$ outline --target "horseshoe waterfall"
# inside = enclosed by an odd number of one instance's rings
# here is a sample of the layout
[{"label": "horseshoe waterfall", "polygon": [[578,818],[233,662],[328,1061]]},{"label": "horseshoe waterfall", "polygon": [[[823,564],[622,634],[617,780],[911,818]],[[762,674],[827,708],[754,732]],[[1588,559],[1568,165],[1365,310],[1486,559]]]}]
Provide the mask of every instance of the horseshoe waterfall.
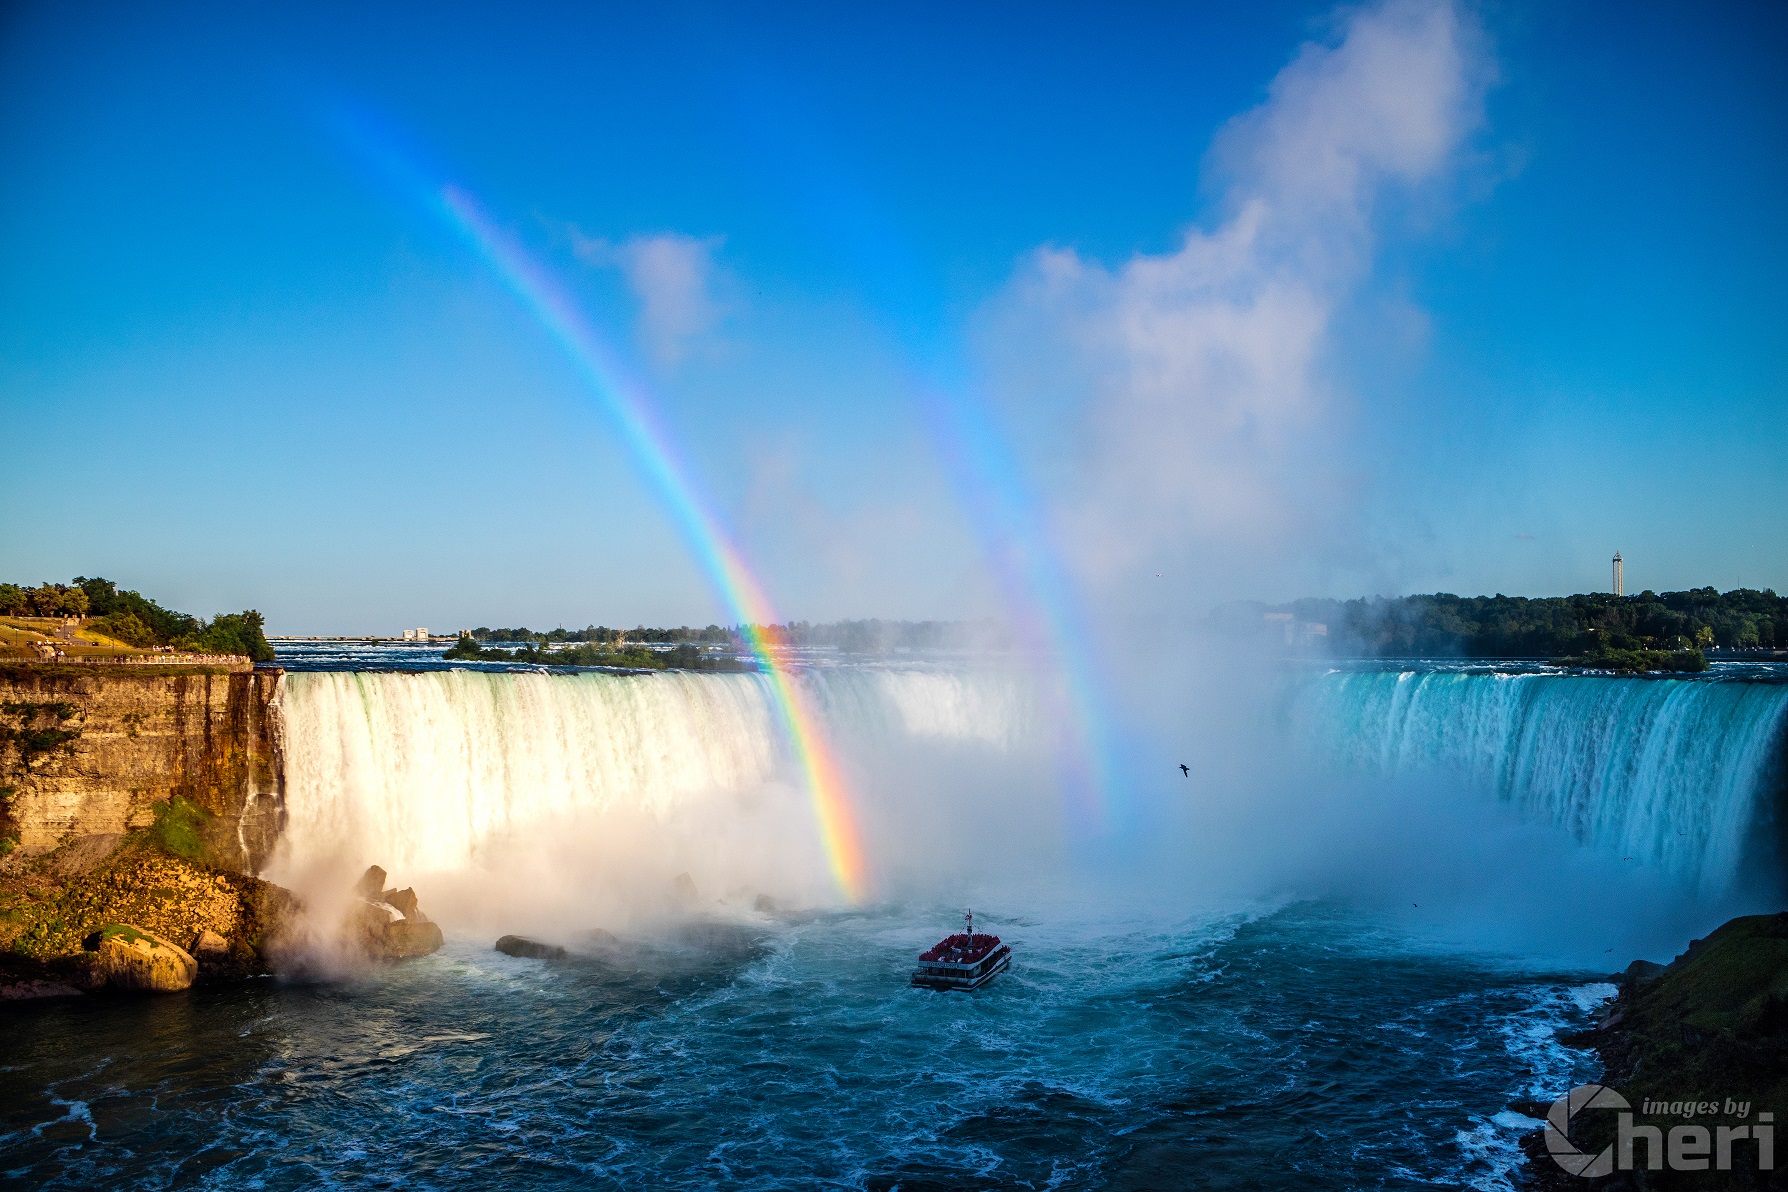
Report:
[{"label": "horseshoe waterfall", "polygon": [[1296,712],[1338,763],[1374,774],[1449,771],[1481,786],[1524,815],[1567,828],[1581,840],[1670,872],[1712,896],[1748,882],[1780,883],[1785,740],[1788,736],[1788,683],[1644,678],[1425,669],[1333,671],[1300,687]]}]

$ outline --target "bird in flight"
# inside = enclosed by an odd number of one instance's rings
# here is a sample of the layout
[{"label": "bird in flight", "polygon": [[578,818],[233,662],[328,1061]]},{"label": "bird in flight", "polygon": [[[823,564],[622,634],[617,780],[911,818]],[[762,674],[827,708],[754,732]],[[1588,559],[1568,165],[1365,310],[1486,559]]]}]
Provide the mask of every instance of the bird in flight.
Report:
[{"label": "bird in flight", "polygon": [[1186,764],[1182,763],[1178,766],[1182,770],[1183,776],[1189,777],[1189,768]]}]

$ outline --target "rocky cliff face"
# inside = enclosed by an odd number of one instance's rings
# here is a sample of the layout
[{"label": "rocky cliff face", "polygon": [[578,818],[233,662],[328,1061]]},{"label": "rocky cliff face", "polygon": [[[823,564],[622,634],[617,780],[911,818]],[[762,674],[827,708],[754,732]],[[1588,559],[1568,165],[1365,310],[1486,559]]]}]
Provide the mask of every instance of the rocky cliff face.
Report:
[{"label": "rocky cliff face", "polygon": [[22,859],[92,837],[95,843],[151,826],[179,798],[209,813],[193,820],[205,861],[222,868],[252,875],[267,860],[280,831],[283,803],[276,704],[283,676],[280,671],[22,664],[0,666],[0,842],[0,848]]},{"label": "rocky cliff face", "polygon": [[421,912],[414,890],[383,890],[384,870],[369,869],[348,922],[320,933],[295,895],[255,876],[278,842],[284,809],[278,702],[284,674],[274,669],[256,671],[240,666],[0,664],[0,1002],[108,989],[174,991],[199,982],[238,980],[290,962],[302,969],[309,946],[332,941],[370,962],[424,956],[442,946],[442,931]]}]

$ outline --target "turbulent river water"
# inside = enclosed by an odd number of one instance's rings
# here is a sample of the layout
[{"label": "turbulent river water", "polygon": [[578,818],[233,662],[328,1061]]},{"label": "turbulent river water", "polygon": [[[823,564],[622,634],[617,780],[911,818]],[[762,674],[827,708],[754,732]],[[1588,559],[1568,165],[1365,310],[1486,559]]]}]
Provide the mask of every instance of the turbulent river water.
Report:
[{"label": "turbulent river water", "polygon": [[[271,877],[321,891],[373,860],[416,887],[449,936],[442,953],[404,965],[132,1001],[91,999],[8,1010],[0,1021],[0,1177],[35,1186],[797,1187],[1511,1187],[1522,1120],[1510,1100],[1553,1097],[1594,1070],[1553,1033],[1587,1023],[1611,988],[1594,967],[1449,939],[1367,903],[1269,888],[1150,898],[1148,884],[1056,881],[1055,815],[1021,813],[1049,734],[1022,682],[1001,672],[913,666],[815,669],[805,680],[864,785],[865,835],[889,851],[876,900],[855,909],[838,904],[758,677],[339,670],[290,674],[283,697],[289,826]],[[1560,832],[1588,854],[1631,857],[1685,899],[1734,898],[1771,875],[1788,685],[1764,680],[1636,680],[1413,667],[1300,672],[1276,698],[1282,723],[1341,785],[1445,773],[1451,791]],[[914,955],[942,934],[972,892],[978,921],[1015,947],[1013,970],[974,995],[937,995],[905,985]],[[565,961],[513,960],[489,948],[498,930],[530,930],[573,948]],[[975,818],[979,792],[1009,821],[1003,837]],[[668,881],[690,873],[694,898]]]}]

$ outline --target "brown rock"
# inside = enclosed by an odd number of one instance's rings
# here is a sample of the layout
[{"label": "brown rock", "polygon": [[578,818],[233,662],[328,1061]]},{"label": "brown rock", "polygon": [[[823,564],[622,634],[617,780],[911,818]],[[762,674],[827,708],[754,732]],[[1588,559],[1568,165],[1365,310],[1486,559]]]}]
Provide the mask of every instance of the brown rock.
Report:
[{"label": "brown rock", "polygon": [[515,935],[505,935],[496,941],[494,949],[501,953],[518,958],[554,960],[567,958],[568,953],[565,948]]},{"label": "brown rock", "polygon": [[439,926],[424,919],[412,920],[392,917],[394,909],[385,904],[360,901],[349,913],[344,932],[364,954],[375,960],[403,959],[431,954],[442,946],[443,937]]},{"label": "brown rock", "polygon": [[153,991],[176,991],[188,988],[197,976],[197,963],[189,953],[164,938],[128,924],[111,924],[89,938],[90,949],[96,952],[95,973],[105,984],[118,989]]},{"label": "brown rock", "polygon": [[427,921],[398,920],[387,924],[384,931],[384,956],[389,959],[402,959],[430,955],[443,945],[443,935],[438,925]]},{"label": "brown rock", "polygon": [[382,867],[373,864],[364,874],[355,887],[355,893],[361,898],[371,902],[376,902],[380,900],[387,874]]},{"label": "brown rock", "polygon": [[0,1001],[21,1000],[66,996],[80,996],[83,991],[65,983],[41,979],[29,979],[20,981],[5,983],[0,983]]},{"label": "brown rock", "polygon": [[272,736],[278,717],[273,705],[282,676],[274,670],[254,674],[245,659],[240,674],[196,667],[40,665],[0,661],[0,704],[58,709],[57,713],[39,712],[34,727],[75,733],[64,748],[37,756],[29,767],[16,767],[0,784],[14,788],[3,831],[19,833],[18,857],[60,853],[49,862],[60,877],[68,880],[99,868],[128,834],[150,827],[176,795],[208,813],[197,832],[206,862],[246,874],[264,865],[278,837],[282,802],[268,793],[278,786],[278,764]]},{"label": "brown rock", "polygon": [[359,900],[348,911],[343,928],[343,934],[369,956],[377,957],[382,954],[385,928],[393,919],[393,911],[383,904]]},{"label": "brown rock", "polygon": [[383,895],[383,902],[396,909],[408,920],[426,921],[426,917],[421,915],[418,904],[418,899],[412,887],[399,890],[386,891]]},{"label": "brown rock", "polygon": [[190,951],[198,959],[208,961],[221,958],[229,954],[229,942],[221,935],[207,928],[200,930],[194,938]]}]

